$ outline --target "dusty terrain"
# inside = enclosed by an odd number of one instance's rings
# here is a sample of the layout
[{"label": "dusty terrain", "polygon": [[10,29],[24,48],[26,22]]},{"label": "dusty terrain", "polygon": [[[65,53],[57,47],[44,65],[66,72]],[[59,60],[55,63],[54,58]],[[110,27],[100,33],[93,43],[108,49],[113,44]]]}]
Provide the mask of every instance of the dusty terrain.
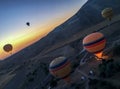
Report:
[{"label": "dusty terrain", "polygon": [[[113,85],[117,87],[116,89],[120,89],[120,82],[119,75],[120,73],[118,72],[109,78],[103,79],[102,80],[98,77],[99,75],[98,67],[101,62],[102,61],[97,61],[94,57],[90,58],[85,64],[81,65],[79,65],[80,61],[84,55],[85,54],[79,55],[79,52],[81,52],[83,48],[82,43],[82,39],[87,35],[93,32],[97,31],[102,32],[105,36],[107,40],[106,48],[105,49],[105,53],[109,55],[110,53],[113,54],[114,50],[113,50],[116,45],[120,43],[120,21],[119,4],[119,0],[114,1],[106,0],[107,1],[101,0],[99,0],[97,4],[97,0],[89,0],[89,2],[84,5],[74,16],[69,19],[64,23],[57,27],[52,32],[42,39],[34,44],[24,49],[8,58],[3,61],[0,61],[0,89],[47,89],[53,77],[50,75],[48,70],[49,64],[53,59],[59,56],[65,56],[69,58],[73,65],[72,68],[75,64],[75,66],[71,75],[72,81],[73,84],[67,84],[62,80],[58,81],[58,85],[52,89],[95,89],[97,88],[94,87],[99,86],[97,89],[111,89],[109,88],[108,88],[107,84]],[[109,5],[113,6],[115,10],[115,14],[111,21],[106,20],[101,17],[100,13],[103,8]],[[108,82],[104,84],[107,85],[103,88],[100,87],[101,82],[100,84],[98,81],[96,85],[97,86],[95,86],[91,84],[89,85],[90,82],[88,74],[91,69],[95,72],[95,76],[91,78],[96,79],[101,81],[105,81]],[[120,63],[120,54],[116,55],[110,55],[119,65]],[[81,78],[82,76],[86,77],[86,80],[82,81]],[[101,5],[102,1],[107,2],[111,1],[109,2],[111,3],[105,3]],[[90,13],[86,14],[86,9]],[[91,57],[92,54],[87,55]],[[59,29],[62,27],[64,30]]]}]

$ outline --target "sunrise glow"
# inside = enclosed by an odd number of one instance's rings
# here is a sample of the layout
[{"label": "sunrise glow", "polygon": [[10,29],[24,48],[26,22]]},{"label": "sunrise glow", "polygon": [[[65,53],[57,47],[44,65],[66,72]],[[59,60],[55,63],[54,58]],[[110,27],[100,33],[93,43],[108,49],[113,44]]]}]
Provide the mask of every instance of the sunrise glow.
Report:
[{"label": "sunrise glow", "polygon": [[[12,44],[13,46],[12,54],[13,54],[30,45],[39,40],[43,37],[45,36],[57,26],[62,23],[69,18],[72,14],[73,13],[69,14],[59,19],[55,19],[55,20],[47,22],[46,24],[41,27],[37,26],[36,28],[24,29],[27,30],[31,30],[29,31],[28,31],[24,34],[17,36],[18,35],[10,36],[12,37],[6,39],[6,40],[1,41],[0,48],[0,55],[1,53],[0,58],[1,60],[7,57],[11,56],[11,55],[10,53],[6,53],[3,49],[3,46],[8,43]],[[52,22],[54,23],[51,23]]]}]

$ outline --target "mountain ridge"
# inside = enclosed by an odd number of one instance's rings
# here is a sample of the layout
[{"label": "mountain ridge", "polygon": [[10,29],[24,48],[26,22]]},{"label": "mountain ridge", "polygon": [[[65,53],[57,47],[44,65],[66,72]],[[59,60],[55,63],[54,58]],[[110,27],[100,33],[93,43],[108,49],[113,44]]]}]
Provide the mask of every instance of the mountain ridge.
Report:
[{"label": "mountain ridge", "polygon": [[[55,57],[68,54],[68,57],[74,57],[81,49],[82,46],[81,39],[82,41],[81,37],[78,39],[70,43],[69,43],[61,48],[55,49],[52,51],[49,49],[51,48],[55,45],[59,43],[61,43],[66,40],[66,41],[71,38],[74,38],[76,35],[77,33],[77,36],[81,34],[79,33],[82,33],[82,35],[86,35],[91,32],[94,31],[98,30],[98,28],[100,26],[96,25],[106,20],[101,16],[101,11],[106,7],[112,7],[114,11],[115,16],[118,16],[116,15],[120,14],[120,0],[95,0],[88,0],[88,2],[83,5],[77,13],[69,19],[54,29],[45,37],[44,37],[38,41],[22,50],[12,56],[7,58],[4,60],[0,62],[0,71],[1,69],[0,75],[1,75],[0,79],[2,82],[2,76],[8,77],[8,78],[12,76],[12,74],[16,74],[16,76],[11,79],[13,80],[7,81],[8,83],[1,89],[11,89],[12,86],[15,89],[37,89],[36,86],[40,86],[38,88],[42,89],[41,88],[40,82],[47,76],[48,72],[46,69],[47,68],[48,68],[50,61],[54,59]],[[119,26],[118,27],[119,23],[118,21],[116,24],[112,24],[111,26],[108,26],[101,31],[102,32],[106,34],[109,32],[108,36],[109,38],[109,42],[110,42],[112,37],[110,36],[114,35],[117,41],[117,39],[119,39],[118,35],[119,37],[120,32],[118,32]],[[98,27],[92,28],[90,28],[94,26],[98,26]],[[42,52],[44,54],[44,51],[46,54],[42,56]],[[104,25],[107,25],[108,21],[105,21],[106,24]],[[119,33],[116,35],[115,32]],[[66,51],[69,49],[69,52]],[[112,33],[112,31],[116,31]],[[112,41],[115,40],[114,38]],[[103,22],[102,26],[104,24]],[[17,87],[20,86],[20,88]],[[105,29],[105,33],[104,31]],[[48,54],[47,52],[48,50]],[[1,81],[0,83],[1,85]]]}]

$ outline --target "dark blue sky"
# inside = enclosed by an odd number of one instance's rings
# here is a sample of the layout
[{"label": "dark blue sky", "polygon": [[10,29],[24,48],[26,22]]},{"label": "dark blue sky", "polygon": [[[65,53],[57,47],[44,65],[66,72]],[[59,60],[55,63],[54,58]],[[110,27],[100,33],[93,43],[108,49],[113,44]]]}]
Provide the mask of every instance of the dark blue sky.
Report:
[{"label": "dark blue sky", "polygon": [[[27,21],[28,21],[32,22],[34,26],[35,26],[42,23],[43,24],[47,23],[46,22],[58,17],[66,15],[66,13],[70,13],[71,11],[71,13],[75,10],[80,8],[81,7],[81,3],[82,4],[87,0],[0,0],[0,29],[4,35],[7,34],[7,35],[12,33],[10,32],[17,33],[15,32],[20,32],[21,30],[19,29],[24,29],[24,23]],[[22,27],[23,25],[23,28],[20,27]],[[5,33],[3,32],[6,31]]]},{"label": "dark blue sky", "polygon": [[[10,42],[16,39],[17,41],[18,39],[19,38],[25,36],[29,34],[30,35],[34,33],[32,32],[36,32],[39,33],[39,32],[44,34],[52,30],[49,28],[52,28],[58,25],[66,20],[76,13],[80,8],[87,0],[0,0],[0,44],[0,49],[2,49],[3,44]],[[31,26],[29,28],[26,24],[26,22],[30,22]],[[42,37],[41,35],[40,37]]]}]

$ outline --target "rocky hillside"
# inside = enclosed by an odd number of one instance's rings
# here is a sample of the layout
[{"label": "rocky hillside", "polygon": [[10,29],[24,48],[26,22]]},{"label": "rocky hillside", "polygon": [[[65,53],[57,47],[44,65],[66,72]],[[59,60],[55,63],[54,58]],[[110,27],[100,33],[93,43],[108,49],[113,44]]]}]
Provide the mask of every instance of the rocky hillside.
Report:
[{"label": "rocky hillside", "polygon": [[[74,58],[75,54],[79,52],[80,51],[82,47],[81,43],[82,39],[82,37],[91,32],[96,30],[96,29],[105,27],[103,31],[100,31],[105,34],[109,41],[109,42],[113,42],[119,40],[120,30],[119,32],[120,27],[119,24],[120,22],[116,20],[119,19],[120,19],[120,16],[116,16],[120,14],[120,0],[88,0],[88,1],[76,14],[59,26],[57,27],[45,37],[40,40],[39,41],[24,49],[8,58],[0,62],[0,89],[12,89],[10,88],[17,89],[41,89],[41,83],[46,77],[48,73],[48,65],[52,59],[56,58],[55,57],[63,55],[69,57]],[[111,26],[107,26],[106,28],[107,22],[106,20],[105,22],[101,15],[101,11],[107,7],[112,7],[114,11],[114,16],[117,18],[114,18],[112,23]],[[115,36],[114,38],[111,36]]]},{"label": "rocky hillside", "polygon": [[6,59],[7,60],[13,60],[18,59],[16,58],[22,59],[18,61],[21,61],[23,59],[23,60],[27,59],[26,60],[32,57],[34,57],[42,52],[42,50],[49,48],[50,46],[62,41],[64,39],[68,39],[68,38],[73,36],[75,34],[85,29],[95,25],[99,23],[104,20],[101,15],[101,11],[105,8],[108,7],[112,7],[114,11],[115,16],[116,15],[119,14],[120,10],[119,7],[120,9],[120,1],[118,0],[104,0],[106,1],[102,0],[88,0],[88,2],[84,5],[83,6],[77,13],[65,22],[59,26],[57,27],[45,37],[40,40],[32,45],[24,49],[12,56]]}]

